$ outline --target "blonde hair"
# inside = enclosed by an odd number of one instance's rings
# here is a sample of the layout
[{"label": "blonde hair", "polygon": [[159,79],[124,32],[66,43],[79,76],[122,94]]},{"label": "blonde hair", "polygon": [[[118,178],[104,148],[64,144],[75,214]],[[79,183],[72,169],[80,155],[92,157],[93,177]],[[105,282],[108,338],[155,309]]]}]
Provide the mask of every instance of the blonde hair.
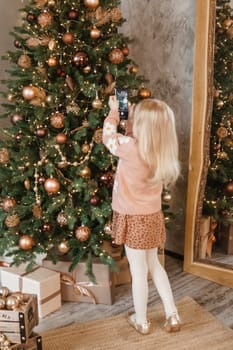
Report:
[{"label": "blonde hair", "polygon": [[164,187],[174,184],[178,177],[180,172],[180,168],[178,158],[178,144],[176,131],[174,114],[170,107],[165,102],[155,99],[145,99],[136,105],[133,117],[133,134],[138,143],[139,151],[141,157],[148,166],[151,172],[149,180],[151,183],[155,185],[162,182]]}]

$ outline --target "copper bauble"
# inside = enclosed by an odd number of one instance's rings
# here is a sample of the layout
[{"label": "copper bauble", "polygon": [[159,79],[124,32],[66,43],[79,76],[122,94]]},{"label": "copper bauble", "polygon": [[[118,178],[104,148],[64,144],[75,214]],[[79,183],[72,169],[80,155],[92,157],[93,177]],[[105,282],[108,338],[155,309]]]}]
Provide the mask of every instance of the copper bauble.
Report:
[{"label": "copper bauble", "polygon": [[77,19],[78,15],[78,11],[77,11],[73,9],[71,10],[70,10],[68,14],[68,18],[73,20]]},{"label": "copper bauble", "polygon": [[57,58],[55,57],[50,57],[47,61],[49,67],[53,67],[57,66]]},{"label": "copper bauble", "polygon": [[21,48],[22,46],[21,42],[17,40],[14,40],[14,46],[17,48]]},{"label": "copper bauble", "polygon": [[21,303],[23,302],[23,297],[24,299],[23,292],[22,294],[19,290],[18,292],[14,292],[10,295],[13,296],[20,302],[18,303]]},{"label": "copper bauble", "polygon": [[21,133],[17,133],[15,136],[15,140],[19,143],[20,143],[23,137],[23,134]]},{"label": "copper bauble", "polygon": [[102,108],[102,102],[97,96],[92,102],[92,106],[94,109],[98,109],[98,110]]},{"label": "copper bauble", "polygon": [[22,91],[22,94],[25,100],[31,100],[36,97],[36,90],[34,86],[25,86]]},{"label": "copper bauble", "polygon": [[52,22],[52,18],[53,18],[51,14],[48,12],[43,12],[38,16],[37,20],[39,25],[43,28],[45,28],[45,27],[50,25]]},{"label": "copper bauble", "polygon": [[8,296],[10,292],[8,288],[9,287],[5,287],[4,286],[0,287],[0,294],[3,298],[4,297]]},{"label": "copper bauble", "polygon": [[69,242],[67,240],[63,240],[58,244],[57,248],[60,253],[64,254],[68,253],[68,252],[70,249]]},{"label": "copper bauble", "polygon": [[15,207],[16,203],[16,200],[13,198],[9,197],[4,199],[3,200],[2,205],[2,209],[6,212],[10,211],[11,209]]},{"label": "copper bauble", "polygon": [[83,225],[75,229],[75,236],[78,240],[82,241],[86,241],[89,238],[90,234],[90,229],[86,226]]},{"label": "copper bauble", "polygon": [[36,19],[36,16],[32,13],[28,13],[26,17],[27,21],[32,22]]},{"label": "copper bauble", "polygon": [[125,46],[121,49],[122,51],[124,56],[128,56],[129,54],[129,48],[126,46]]},{"label": "copper bauble", "polygon": [[108,58],[109,56],[109,61],[114,64],[118,64],[122,63],[124,59],[124,55],[122,51],[123,50],[117,49],[119,48],[115,48],[111,50],[111,53],[110,51]]},{"label": "copper bauble", "polygon": [[41,127],[36,130],[36,134],[37,136],[42,138],[46,136],[47,132],[48,131],[44,128]]},{"label": "copper bauble", "polygon": [[80,67],[84,67],[88,64],[89,60],[89,58],[86,52],[84,51],[78,51],[74,54],[73,61],[74,62],[76,66]]},{"label": "copper bauble", "polygon": [[22,121],[24,120],[24,116],[18,113],[16,113],[11,116],[11,121],[14,126],[15,124],[16,126],[17,122]]},{"label": "copper bauble", "polygon": [[65,144],[67,141],[67,135],[63,133],[58,133],[55,138],[56,139],[56,143],[61,144]]},{"label": "copper bauble", "polygon": [[99,5],[99,0],[84,0],[84,5],[88,8],[92,10],[95,10]]},{"label": "copper bauble", "polygon": [[91,177],[91,171],[89,167],[87,166],[85,166],[82,170],[81,169],[79,173],[80,177],[81,177],[85,179],[87,179]]},{"label": "copper bauble", "polygon": [[64,43],[68,44],[72,44],[74,40],[74,37],[72,33],[68,32],[67,31],[64,35],[63,33],[62,39]]},{"label": "copper bauble", "polygon": [[62,113],[56,112],[57,113],[53,113],[50,117],[50,122],[51,126],[53,126],[55,128],[59,129],[64,127],[65,123],[64,115]]},{"label": "copper bauble", "polygon": [[93,205],[98,205],[100,200],[100,199],[97,195],[93,195],[90,199],[90,204]]},{"label": "copper bauble", "polygon": [[17,298],[13,296],[8,296],[6,300],[6,307],[8,310],[12,310],[16,309],[19,305],[19,302]]},{"label": "copper bauble", "polygon": [[139,97],[143,98],[144,99],[151,97],[151,92],[148,88],[144,87],[140,88],[138,93]]},{"label": "copper bauble", "polygon": [[10,158],[10,155],[8,149],[4,148],[1,148],[0,151],[0,164],[4,165],[8,163]]},{"label": "copper bauble", "polygon": [[51,232],[52,230],[52,225],[50,223],[46,222],[44,223],[42,228],[44,232]]},{"label": "copper bauble", "polygon": [[31,250],[32,248],[35,244],[34,239],[29,235],[25,234],[25,235],[20,236],[19,241],[19,245],[20,249],[25,250]]},{"label": "copper bauble", "polygon": [[233,196],[233,181],[230,181],[226,183],[224,187],[224,192],[225,192],[227,196]]},{"label": "copper bauble", "polygon": [[60,189],[60,183],[58,179],[53,177],[49,177],[51,178],[46,179],[44,183],[44,187],[47,193],[50,194],[56,194]]},{"label": "copper bauble", "polygon": [[93,39],[97,39],[101,36],[101,32],[98,28],[94,26],[91,30],[90,33],[90,37]]}]

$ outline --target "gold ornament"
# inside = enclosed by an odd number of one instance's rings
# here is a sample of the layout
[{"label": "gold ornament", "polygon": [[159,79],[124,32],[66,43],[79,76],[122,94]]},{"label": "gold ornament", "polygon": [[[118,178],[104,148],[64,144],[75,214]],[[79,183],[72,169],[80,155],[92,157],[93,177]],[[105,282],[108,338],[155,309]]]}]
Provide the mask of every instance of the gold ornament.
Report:
[{"label": "gold ornament", "polygon": [[56,5],[56,1],[54,0],[48,0],[48,6],[50,7],[54,7]]},{"label": "gold ornament", "polygon": [[33,86],[25,86],[22,91],[22,94],[25,100],[31,100],[36,97],[36,88]]},{"label": "gold ornament", "polygon": [[63,133],[58,133],[55,138],[56,139],[56,143],[61,144],[65,144],[67,141],[67,135]]},{"label": "gold ornament", "polygon": [[17,298],[13,296],[11,296],[11,295],[7,297],[6,302],[6,308],[9,310],[13,310],[19,307],[19,302]]},{"label": "gold ornament", "polygon": [[24,116],[18,113],[16,113],[11,116],[11,121],[13,125],[16,125],[19,121],[23,121],[24,120]]},{"label": "gold ornament", "polygon": [[65,211],[62,211],[58,214],[57,219],[57,223],[61,226],[63,226],[67,225],[68,221],[67,223],[67,218],[65,213],[63,212]]},{"label": "gold ornament", "polygon": [[29,235],[25,235],[27,234],[20,236],[19,241],[19,248],[23,250],[31,250],[34,245],[35,245],[34,239]]},{"label": "gold ornament", "polygon": [[28,55],[24,54],[20,56],[17,63],[21,68],[25,68],[26,69],[30,67],[31,67],[31,59]]},{"label": "gold ornament", "polygon": [[74,37],[72,33],[68,32],[67,32],[63,34],[62,39],[65,44],[72,44],[74,40]]},{"label": "gold ornament", "polygon": [[15,199],[10,197],[3,199],[2,205],[2,209],[6,212],[10,211],[11,210],[15,207],[16,203]]},{"label": "gold ornament", "polygon": [[52,16],[49,12],[42,12],[37,18],[38,24],[43,28],[47,27],[47,26],[51,25],[53,17]]},{"label": "gold ornament", "polygon": [[101,31],[95,26],[91,29],[90,33],[90,37],[93,39],[98,39],[101,35]]},{"label": "gold ornament", "polygon": [[84,5],[88,8],[92,10],[95,10],[99,5],[99,0],[84,0]]},{"label": "gold ornament", "polygon": [[94,133],[93,139],[97,144],[101,144],[102,142],[103,133],[103,129],[101,128],[99,129],[97,129]]},{"label": "gold ornament", "polygon": [[86,226],[83,225],[75,229],[75,236],[78,240],[82,241],[86,241],[89,238],[90,234],[90,229]]},{"label": "gold ornament", "polygon": [[115,48],[110,51],[112,52],[110,52],[108,57],[110,62],[114,64],[119,64],[123,62],[124,58],[124,54],[123,54],[122,50],[118,49],[119,48]]},{"label": "gold ornament", "polygon": [[57,113],[53,113],[50,117],[50,122],[51,126],[53,126],[55,128],[59,129],[64,127],[65,123],[64,115],[62,113],[56,112]]},{"label": "gold ornament", "polygon": [[138,93],[139,97],[144,98],[142,99],[150,98],[151,96],[151,92],[148,88],[144,87],[143,87],[141,88],[140,88]]},{"label": "gold ornament", "polygon": [[91,176],[91,171],[89,167],[87,166],[86,166],[82,169],[81,169],[79,173],[80,177],[81,177],[85,179],[89,179]]},{"label": "gold ornament", "polygon": [[1,287],[0,288],[0,295],[3,297],[7,297],[8,296],[10,292],[8,288],[9,287],[3,287],[5,286]]},{"label": "gold ornament", "polygon": [[162,193],[162,198],[163,202],[167,202],[166,203],[171,201],[172,197],[170,193],[168,191],[164,191],[163,195]]},{"label": "gold ornament", "polygon": [[93,108],[98,110],[102,108],[102,103],[100,99],[98,98],[97,98],[93,100],[92,105]]},{"label": "gold ornament", "polygon": [[112,22],[115,22],[116,23],[121,20],[122,16],[122,13],[120,9],[118,8],[113,8],[110,13],[111,18]]},{"label": "gold ornament", "polygon": [[[0,298],[0,310],[5,309],[5,306],[6,302],[5,298],[1,297]],[[0,345],[2,341],[1,342],[1,337],[0,340]],[[0,334],[0,338],[2,335],[3,334]]]},{"label": "gold ornament", "polygon": [[68,253],[68,252],[70,249],[69,242],[66,240],[62,240],[58,245],[58,247],[57,248],[60,253],[64,254]]},{"label": "gold ornament", "polygon": [[18,292],[11,293],[11,296],[13,296],[18,300],[20,304],[23,303],[23,297],[24,299],[23,292],[22,294],[19,290]]},{"label": "gold ornament", "polygon": [[4,148],[1,148],[0,151],[0,164],[5,165],[9,162],[10,156],[8,149]]},{"label": "gold ornament", "polygon": [[90,149],[90,145],[86,143],[82,145],[81,149],[83,153],[87,154],[88,153]]},{"label": "gold ornament", "polygon": [[53,67],[57,66],[57,61],[56,57],[50,57],[47,61],[49,67]]},{"label": "gold ornament", "polygon": [[111,235],[112,231],[112,229],[111,222],[109,222],[105,224],[104,228],[104,232],[109,235]]},{"label": "gold ornament", "polygon": [[129,72],[133,74],[137,74],[138,70],[138,67],[136,66],[132,66],[129,68]]},{"label": "gold ornament", "polygon": [[91,71],[91,66],[88,65],[83,68],[83,72],[86,74],[89,74]]},{"label": "gold ornament", "polygon": [[226,30],[227,29],[231,26],[232,26],[233,22],[233,20],[230,18],[228,18],[223,21],[223,26]]},{"label": "gold ornament", "polygon": [[17,214],[12,214],[14,215],[10,215],[6,217],[5,221],[5,225],[9,228],[15,227],[19,225],[20,221],[20,220]]},{"label": "gold ornament", "polygon": [[60,189],[60,183],[58,179],[53,177],[49,177],[51,178],[46,179],[44,183],[44,187],[46,191],[49,195],[52,194],[56,194]]},{"label": "gold ornament", "polygon": [[218,108],[222,108],[224,105],[224,101],[219,99],[219,100],[216,101],[216,105]]}]

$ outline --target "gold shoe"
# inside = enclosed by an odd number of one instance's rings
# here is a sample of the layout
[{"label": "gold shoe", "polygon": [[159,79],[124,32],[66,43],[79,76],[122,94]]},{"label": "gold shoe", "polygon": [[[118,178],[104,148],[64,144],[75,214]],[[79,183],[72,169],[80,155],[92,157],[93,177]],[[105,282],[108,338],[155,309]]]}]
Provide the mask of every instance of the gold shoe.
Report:
[{"label": "gold shoe", "polygon": [[164,326],[164,330],[167,332],[175,332],[180,331],[181,325],[181,323],[179,317],[175,312],[174,314],[167,318],[165,323]]},{"label": "gold shoe", "polygon": [[132,311],[131,313],[128,313],[127,320],[130,325],[138,332],[143,335],[149,334],[150,333],[150,329],[151,325],[150,321],[147,320],[145,323],[141,324],[137,324],[136,321],[137,320],[134,320],[132,316],[135,315]]}]

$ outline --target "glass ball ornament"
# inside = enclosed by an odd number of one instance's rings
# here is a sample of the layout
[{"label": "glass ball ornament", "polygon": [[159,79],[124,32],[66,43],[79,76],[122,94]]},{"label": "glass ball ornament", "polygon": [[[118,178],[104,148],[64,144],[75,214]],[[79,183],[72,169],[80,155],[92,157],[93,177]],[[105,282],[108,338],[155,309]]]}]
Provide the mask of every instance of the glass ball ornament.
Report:
[{"label": "glass ball ornament", "polygon": [[29,86],[31,85],[23,87],[22,94],[25,100],[29,100],[29,101],[35,98],[36,96],[36,90],[34,86]]},{"label": "glass ball ornament", "polygon": [[54,194],[56,194],[60,189],[60,183],[58,179],[53,177],[49,177],[51,178],[46,179],[44,183],[44,188],[49,195]]},{"label": "glass ball ornament", "polygon": [[144,87],[140,88],[138,93],[139,97],[144,99],[152,97],[151,96],[151,92],[148,88]]},{"label": "glass ball ornament", "polygon": [[108,57],[110,62],[114,64],[118,64],[122,63],[124,59],[124,55],[121,49],[115,48],[111,50]]},{"label": "glass ball ornament", "polygon": [[20,304],[18,300],[15,296],[10,295],[10,296],[7,297],[6,302],[6,306],[7,310],[13,310],[19,307]]},{"label": "glass ball ornament", "polygon": [[64,127],[65,123],[65,119],[63,114],[58,112],[54,113],[50,116],[50,122],[51,126],[57,129],[60,129]]},{"label": "glass ball ornament", "polygon": [[16,204],[16,200],[15,199],[11,197],[6,197],[8,198],[3,199],[2,203],[2,207],[3,211],[8,212],[14,208]]},{"label": "glass ball ornament", "polygon": [[13,125],[15,125],[20,121],[24,121],[24,116],[22,114],[18,113],[14,113],[11,117],[11,121]]},{"label": "glass ball ornament", "polygon": [[57,58],[55,57],[50,57],[49,59],[48,57],[47,63],[49,67],[56,67],[58,63],[57,60]]},{"label": "glass ball ornament", "polygon": [[33,237],[29,236],[31,235],[23,234],[25,235],[20,236],[19,241],[19,245],[20,249],[27,251],[27,250],[31,250],[35,244]]},{"label": "glass ball ornament", "polygon": [[96,195],[92,195],[94,196],[91,196],[90,200],[90,204],[95,206],[99,204],[100,200],[100,198]]},{"label": "glass ball ornament", "polygon": [[64,133],[58,133],[55,138],[56,142],[56,143],[61,144],[65,144],[67,141],[67,135]]},{"label": "glass ball ornament", "polygon": [[88,8],[92,10],[95,10],[99,5],[99,0],[84,0],[84,5]]},{"label": "glass ball ornament", "polygon": [[73,58],[73,62],[74,62],[76,66],[81,67],[85,67],[89,62],[89,58],[86,52],[84,51],[78,51],[74,54]]},{"label": "glass ball ornament", "polygon": [[227,182],[224,186],[224,191],[227,196],[233,196],[233,181],[231,181]]},{"label": "glass ball ornament", "polygon": [[93,39],[97,39],[100,38],[101,34],[101,31],[95,26],[91,29],[90,33],[90,37]]},{"label": "glass ball ornament", "polygon": [[58,245],[57,247],[58,251],[62,254],[64,254],[68,253],[70,249],[69,242],[66,240],[62,240]]},{"label": "glass ball ornament", "polygon": [[46,136],[47,132],[47,130],[45,128],[41,127],[37,129],[35,133],[38,137],[42,138]]},{"label": "glass ball ornament", "polygon": [[89,238],[91,231],[90,233],[90,229],[86,226],[83,225],[78,227],[75,230],[75,236],[78,240],[83,241],[89,240],[87,239]]},{"label": "glass ball ornament", "polygon": [[167,191],[164,191],[162,195],[162,198],[163,202],[167,202],[166,203],[170,202],[172,198],[171,194]]},{"label": "glass ball ornament", "polygon": [[3,298],[4,297],[8,296],[10,292],[8,287],[3,286],[1,287],[0,288],[0,294]]},{"label": "glass ball ornament", "polygon": [[79,172],[79,176],[85,179],[89,179],[91,176],[91,171],[89,167],[88,166],[84,166]]},{"label": "glass ball ornament", "polygon": [[101,100],[97,97],[92,101],[92,106],[93,108],[98,110],[102,108],[103,105]]},{"label": "glass ball ornament", "polygon": [[78,11],[74,9],[71,9],[68,13],[68,18],[72,20],[74,20],[78,18]]},{"label": "glass ball ornament", "polygon": [[[0,310],[5,309],[5,306],[6,302],[5,298],[1,297],[0,298]],[[1,340],[0,338],[0,342],[1,344]]]},{"label": "glass ball ornament", "polygon": [[62,39],[65,44],[72,44],[74,41],[74,37],[72,33],[68,32],[67,32],[63,34]]}]

